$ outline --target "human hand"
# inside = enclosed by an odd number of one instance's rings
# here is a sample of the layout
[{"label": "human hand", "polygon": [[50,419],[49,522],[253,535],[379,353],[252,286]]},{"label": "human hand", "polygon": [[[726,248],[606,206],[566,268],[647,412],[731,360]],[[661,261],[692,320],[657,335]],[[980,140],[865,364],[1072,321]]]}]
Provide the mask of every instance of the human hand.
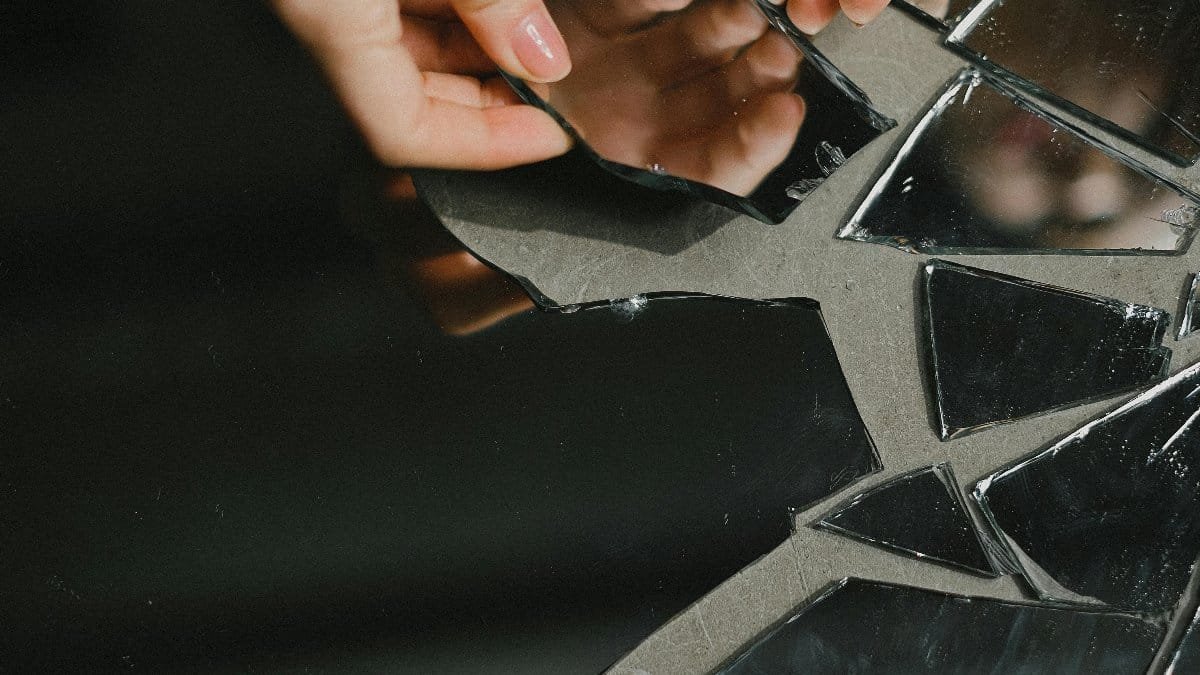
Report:
[{"label": "human hand", "polygon": [[738,195],[748,195],[788,155],[804,117],[804,101],[793,92],[802,55],[786,36],[769,28],[768,20],[750,0],[552,0],[548,4],[570,48],[576,68],[562,82],[532,88],[569,122],[600,156],[618,163],[698,181]]},{"label": "human hand", "polygon": [[[788,16],[800,31],[810,35],[816,34],[831,22],[840,10],[845,13],[848,19],[858,25],[864,25],[874,20],[888,5],[889,0],[786,0]],[[776,4],[782,4],[783,0],[771,0]]]},{"label": "human hand", "polygon": [[496,76],[496,67],[533,82],[552,82],[568,74],[572,64],[560,34],[540,0],[344,0],[272,0],[279,15],[314,54],[373,152],[385,163],[404,167],[498,169],[541,160],[567,152],[572,142],[551,117],[536,108],[522,104],[504,81]]}]

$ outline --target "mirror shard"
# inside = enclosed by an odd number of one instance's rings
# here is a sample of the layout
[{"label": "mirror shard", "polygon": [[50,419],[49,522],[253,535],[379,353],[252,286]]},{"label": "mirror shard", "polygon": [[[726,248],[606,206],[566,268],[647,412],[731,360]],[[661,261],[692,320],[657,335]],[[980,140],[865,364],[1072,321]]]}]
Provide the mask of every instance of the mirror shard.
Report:
[{"label": "mirror shard", "polygon": [[580,150],[610,172],[646,187],[682,193],[731,208],[767,222],[780,222],[849,157],[896,123],[874,109],[868,97],[792,26],[784,11],[765,0],[691,0],[678,12],[619,12],[606,4],[576,0],[552,0],[548,5],[572,53],[573,70],[564,80],[548,85],[533,85],[505,76],[525,101],[550,113],[577,142]]},{"label": "mirror shard", "polygon": [[1023,576],[1043,599],[1104,605],[1152,614],[1174,608],[1188,585],[1200,547],[1200,363],[1191,366],[1058,441],[1046,449],[980,481],[972,492],[998,541],[1007,548]]},{"label": "mirror shard", "polygon": [[1175,339],[1180,340],[1194,333],[1198,327],[1197,323],[1200,319],[1200,274],[1193,274],[1189,283],[1186,297],[1184,301],[1183,310],[1180,315],[1180,324]]},{"label": "mirror shard", "polygon": [[1194,192],[1154,174],[1146,165],[1101,143],[1083,129],[1049,113],[1001,81],[969,68],[954,78],[914,128],[847,224],[836,233],[839,238],[887,245],[911,252],[952,254],[1061,253],[1129,255],[1181,253],[1188,248],[1200,223],[1200,198]]},{"label": "mirror shard", "polygon": [[1172,352],[1160,344],[1171,319],[1162,309],[1128,303],[935,259],[923,266],[921,279],[927,371],[931,381],[936,428],[943,441],[971,431],[1097,399],[1147,384],[1165,376]]},{"label": "mirror shard", "polygon": [[914,471],[895,478],[854,497],[820,520],[816,526],[914,557],[951,565],[985,576],[997,576],[978,535],[958,488],[958,484],[949,464],[943,463]]},{"label": "mirror shard", "polygon": [[1010,602],[984,598],[953,595],[931,590],[856,579],[842,581],[754,643],[720,671],[720,675],[842,675],[846,673],[1143,673],[1151,663],[1165,632],[1162,627],[1130,614]]}]

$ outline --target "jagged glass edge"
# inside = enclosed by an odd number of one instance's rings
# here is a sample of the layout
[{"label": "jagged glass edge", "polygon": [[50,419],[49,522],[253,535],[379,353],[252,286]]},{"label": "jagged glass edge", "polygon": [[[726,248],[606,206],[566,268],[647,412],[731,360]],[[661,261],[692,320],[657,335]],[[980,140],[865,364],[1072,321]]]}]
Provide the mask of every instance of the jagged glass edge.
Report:
[{"label": "jagged glass edge", "polygon": [[1075,614],[1089,614],[1123,618],[1138,621],[1159,632],[1159,644],[1166,638],[1166,628],[1161,617],[1134,612],[1052,601],[1014,601],[982,596],[972,596],[916,586],[854,577],[844,577],[829,584],[793,611],[784,619],[771,626],[744,647],[733,657],[713,671],[715,675],[721,675],[749,656],[755,649],[772,638],[786,626],[802,618],[812,609],[852,585],[872,586],[893,590],[912,590],[966,603],[977,602],[1013,608],[1069,612]]},{"label": "jagged glass edge", "polygon": [[[1003,4],[1006,0],[980,0],[977,4],[960,17],[959,22],[951,30],[945,40],[946,47],[986,70],[996,77],[1024,92],[1043,99],[1085,120],[1091,124],[1107,131],[1182,168],[1193,166],[1200,158],[1200,142],[1193,141],[1198,148],[1192,156],[1181,155],[1078,105],[1011,71],[970,48],[965,43],[979,23],[990,14],[992,10]],[[1182,130],[1186,136],[1195,136],[1196,132]]]},{"label": "jagged glass edge", "polygon": [[943,20],[932,15],[906,0],[897,0],[890,4],[919,22],[940,33],[949,33],[970,8],[964,10]]},{"label": "jagged glass edge", "polygon": [[[898,551],[907,556],[944,565],[987,578],[996,578],[1000,576],[988,548],[972,518],[949,463],[941,463],[916,469],[897,476],[844,500],[811,525],[814,529],[825,530],[863,542],[893,553]],[[933,473],[942,483],[969,524],[982,553],[993,567],[986,570],[882,541],[858,532],[844,528],[829,522],[830,518],[835,518],[853,507],[859,502],[885,490],[896,484],[915,478],[926,473]]]},{"label": "jagged glass edge", "polygon": [[968,66],[952,77],[934,103],[920,118],[892,159],[886,165],[848,221],[834,234],[837,239],[883,245],[909,253],[937,255],[1069,255],[1092,256],[1178,256],[1187,252],[1196,236],[1198,229],[1175,226],[1184,231],[1175,250],[1151,250],[1131,248],[1117,249],[1029,248],[924,245],[920,242],[913,242],[904,237],[869,234],[861,221],[875,206],[894,178],[901,164],[909,159],[929,128],[955,99],[964,87],[989,86],[1010,99],[1015,105],[1072,134],[1084,142],[1151,181],[1164,185],[1200,207],[1200,194],[1174,180],[1160,174],[1144,163],[1105,142],[1084,128],[1040,107],[1007,84],[972,66]]},{"label": "jagged glass edge", "polygon": [[[563,116],[520,79],[501,71],[502,76],[523,101],[546,112],[564,129],[583,153],[604,169],[622,178],[651,189],[682,193],[709,201],[742,213],[769,224],[779,224],[801,203],[797,201],[781,213],[767,213],[747,197],[742,197],[711,185],[668,174],[658,174],[642,168],[608,160],[595,151]],[[893,128],[898,124],[875,108],[867,94],[845,75],[798,30],[794,26],[783,11],[764,0],[752,0],[773,27],[785,34],[802,53],[804,60],[814,68],[849,99],[861,118],[880,134]]]},{"label": "jagged glass edge", "polygon": [[1196,323],[1197,318],[1194,311],[1195,304],[1197,300],[1197,296],[1200,291],[1200,274],[1192,274],[1188,293],[1184,301],[1184,306],[1181,315],[1180,323],[1176,337],[1176,341],[1180,340],[1196,332],[1197,328]]},{"label": "jagged glass edge", "polygon": [[[923,336],[929,365],[928,371],[939,439],[945,442],[1002,425],[1112,398],[1126,392],[1134,391],[1163,380],[1167,377],[1173,354],[1171,349],[1161,344],[1172,321],[1170,313],[1160,308],[1121,301],[1110,297],[1097,295],[938,259],[932,259],[922,264],[920,285]],[[942,405],[942,387],[938,376],[936,340],[933,332],[932,309],[929,286],[934,269],[951,270],[997,281],[1068,295],[1123,311],[1131,307],[1147,310],[1147,314],[1155,317],[1155,330],[1151,342],[1144,349],[1162,354],[1163,363],[1158,373],[1145,382],[1105,392],[1011,419],[999,420],[967,428],[951,428],[947,426]]]},{"label": "jagged glass edge", "polygon": [[[1054,592],[1039,583],[1038,576],[1052,577],[1048,574],[1029,569],[1025,561],[1027,557],[1020,554],[1016,545],[1000,525],[989,504],[987,493],[993,484],[1036,463],[1049,460],[1074,441],[1088,436],[1093,429],[1120,418],[1135,410],[1173,386],[1177,380],[1186,379],[1200,373],[1200,362],[1197,362],[1164,381],[1158,383],[1118,407],[1103,414],[1041,449],[986,476],[976,483],[971,493],[971,498],[982,513],[994,539],[1005,551],[1007,556],[1016,566],[1015,572],[1021,575],[1041,600],[1060,604],[1070,607],[1113,607],[1096,600],[1090,606],[1070,599],[1055,596]],[[1134,612],[1143,616],[1152,616],[1164,621],[1175,613],[1178,605],[1178,600],[1177,605],[1154,615]],[[1192,563],[1190,569],[1193,574],[1200,563],[1200,557]],[[1116,607],[1117,611],[1127,611]],[[1186,591],[1180,599],[1186,597]]]}]

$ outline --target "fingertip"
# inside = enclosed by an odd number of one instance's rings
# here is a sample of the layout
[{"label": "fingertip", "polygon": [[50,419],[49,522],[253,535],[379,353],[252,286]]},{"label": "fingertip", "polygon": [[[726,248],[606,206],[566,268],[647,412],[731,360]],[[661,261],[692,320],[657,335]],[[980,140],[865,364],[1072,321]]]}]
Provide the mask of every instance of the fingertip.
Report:
[{"label": "fingertip", "polygon": [[559,81],[568,75],[572,66],[568,49],[564,39],[546,9],[539,6],[518,22],[514,29],[511,41],[513,52],[525,70],[524,78],[534,82],[545,83]]},{"label": "fingertip", "polygon": [[838,11],[837,0],[788,0],[787,9],[788,16],[797,29],[808,35],[815,35],[825,28],[833,19]]},{"label": "fingertip", "polygon": [[884,10],[888,4],[888,0],[842,0],[842,10],[850,21],[860,27],[864,26],[874,21]]}]

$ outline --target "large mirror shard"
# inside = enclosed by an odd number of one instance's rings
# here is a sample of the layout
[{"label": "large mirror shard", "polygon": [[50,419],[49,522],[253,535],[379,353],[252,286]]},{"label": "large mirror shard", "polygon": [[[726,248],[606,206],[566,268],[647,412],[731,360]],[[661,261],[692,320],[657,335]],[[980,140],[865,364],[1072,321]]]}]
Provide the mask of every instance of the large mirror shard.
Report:
[{"label": "large mirror shard", "polygon": [[954,78],[914,128],[847,224],[838,231],[838,238],[883,244],[913,252],[950,254],[1074,253],[1079,254],[1175,254],[1187,250],[1200,224],[1200,196],[1155,174],[1143,164],[1098,142],[1082,129],[1048,113],[1002,83],[969,68]]},{"label": "large mirror shard", "polygon": [[979,482],[973,494],[999,540],[1007,547],[1031,586],[1045,599],[1099,604],[1153,613],[1174,608],[1189,582],[1200,550],[1200,400],[1200,366],[1192,366],[1032,456]]},{"label": "large mirror shard", "polygon": [[1172,651],[1170,660],[1165,671],[1166,675],[1183,675],[1200,672],[1200,609],[1191,620],[1179,642]]},{"label": "large mirror shard", "polygon": [[556,84],[531,85],[509,78],[523,99],[550,112],[596,162],[619,175],[648,187],[691,194],[770,222],[779,222],[852,155],[895,123],[874,109],[866,95],[843,75],[790,24],[783,10],[763,0],[688,0],[678,11],[660,12],[651,0],[618,0],[614,4],[579,0],[550,0],[548,5],[570,49],[574,66],[570,75]]},{"label": "large mirror shard", "polygon": [[934,259],[923,267],[921,282],[928,375],[931,381],[937,431],[944,441],[968,432],[1098,399],[1145,385],[1166,376],[1172,351],[1160,345],[1171,320],[1165,311]]},{"label": "large mirror shard", "polygon": [[1183,166],[1200,158],[1200,15],[1193,0],[981,0],[959,24],[947,40],[983,66],[1016,83],[1052,99],[1096,123]]},{"label": "large mirror shard", "polygon": [[986,598],[953,595],[931,590],[849,578],[838,584],[748,648],[721,671],[721,675],[844,675],[848,673],[881,673],[903,675],[926,673],[969,675],[979,673],[1144,673],[1153,660],[1165,630],[1135,615],[1010,602]]},{"label": "large mirror shard", "polygon": [[957,480],[947,462],[914,471],[897,477],[852,498],[821,519],[815,527],[843,534],[900,553],[957,567],[979,575],[997,576],[960,493]]},{"label": "large mirror shard", "polygon": [[4,470],[0,623],[5,626],[4,665],[21,672],[246,671],[325,663],[335,670],[402,672],[512,672],[599,673],[678,612],[789,537],[793,512],[876,470],[880,463],[847,387],[816,303],[807,300],[749,301],[690,295],[659,295],[580,306],[537,308],[520,287],[467,253],[445,233],[348,195],[347,219],[378,221],[369,235],[353,232],[323,211],[295,230],[252,221],[190,237],[125,240],[118,265],[103,252],[32,249],[6,269],[0,324]]}]

